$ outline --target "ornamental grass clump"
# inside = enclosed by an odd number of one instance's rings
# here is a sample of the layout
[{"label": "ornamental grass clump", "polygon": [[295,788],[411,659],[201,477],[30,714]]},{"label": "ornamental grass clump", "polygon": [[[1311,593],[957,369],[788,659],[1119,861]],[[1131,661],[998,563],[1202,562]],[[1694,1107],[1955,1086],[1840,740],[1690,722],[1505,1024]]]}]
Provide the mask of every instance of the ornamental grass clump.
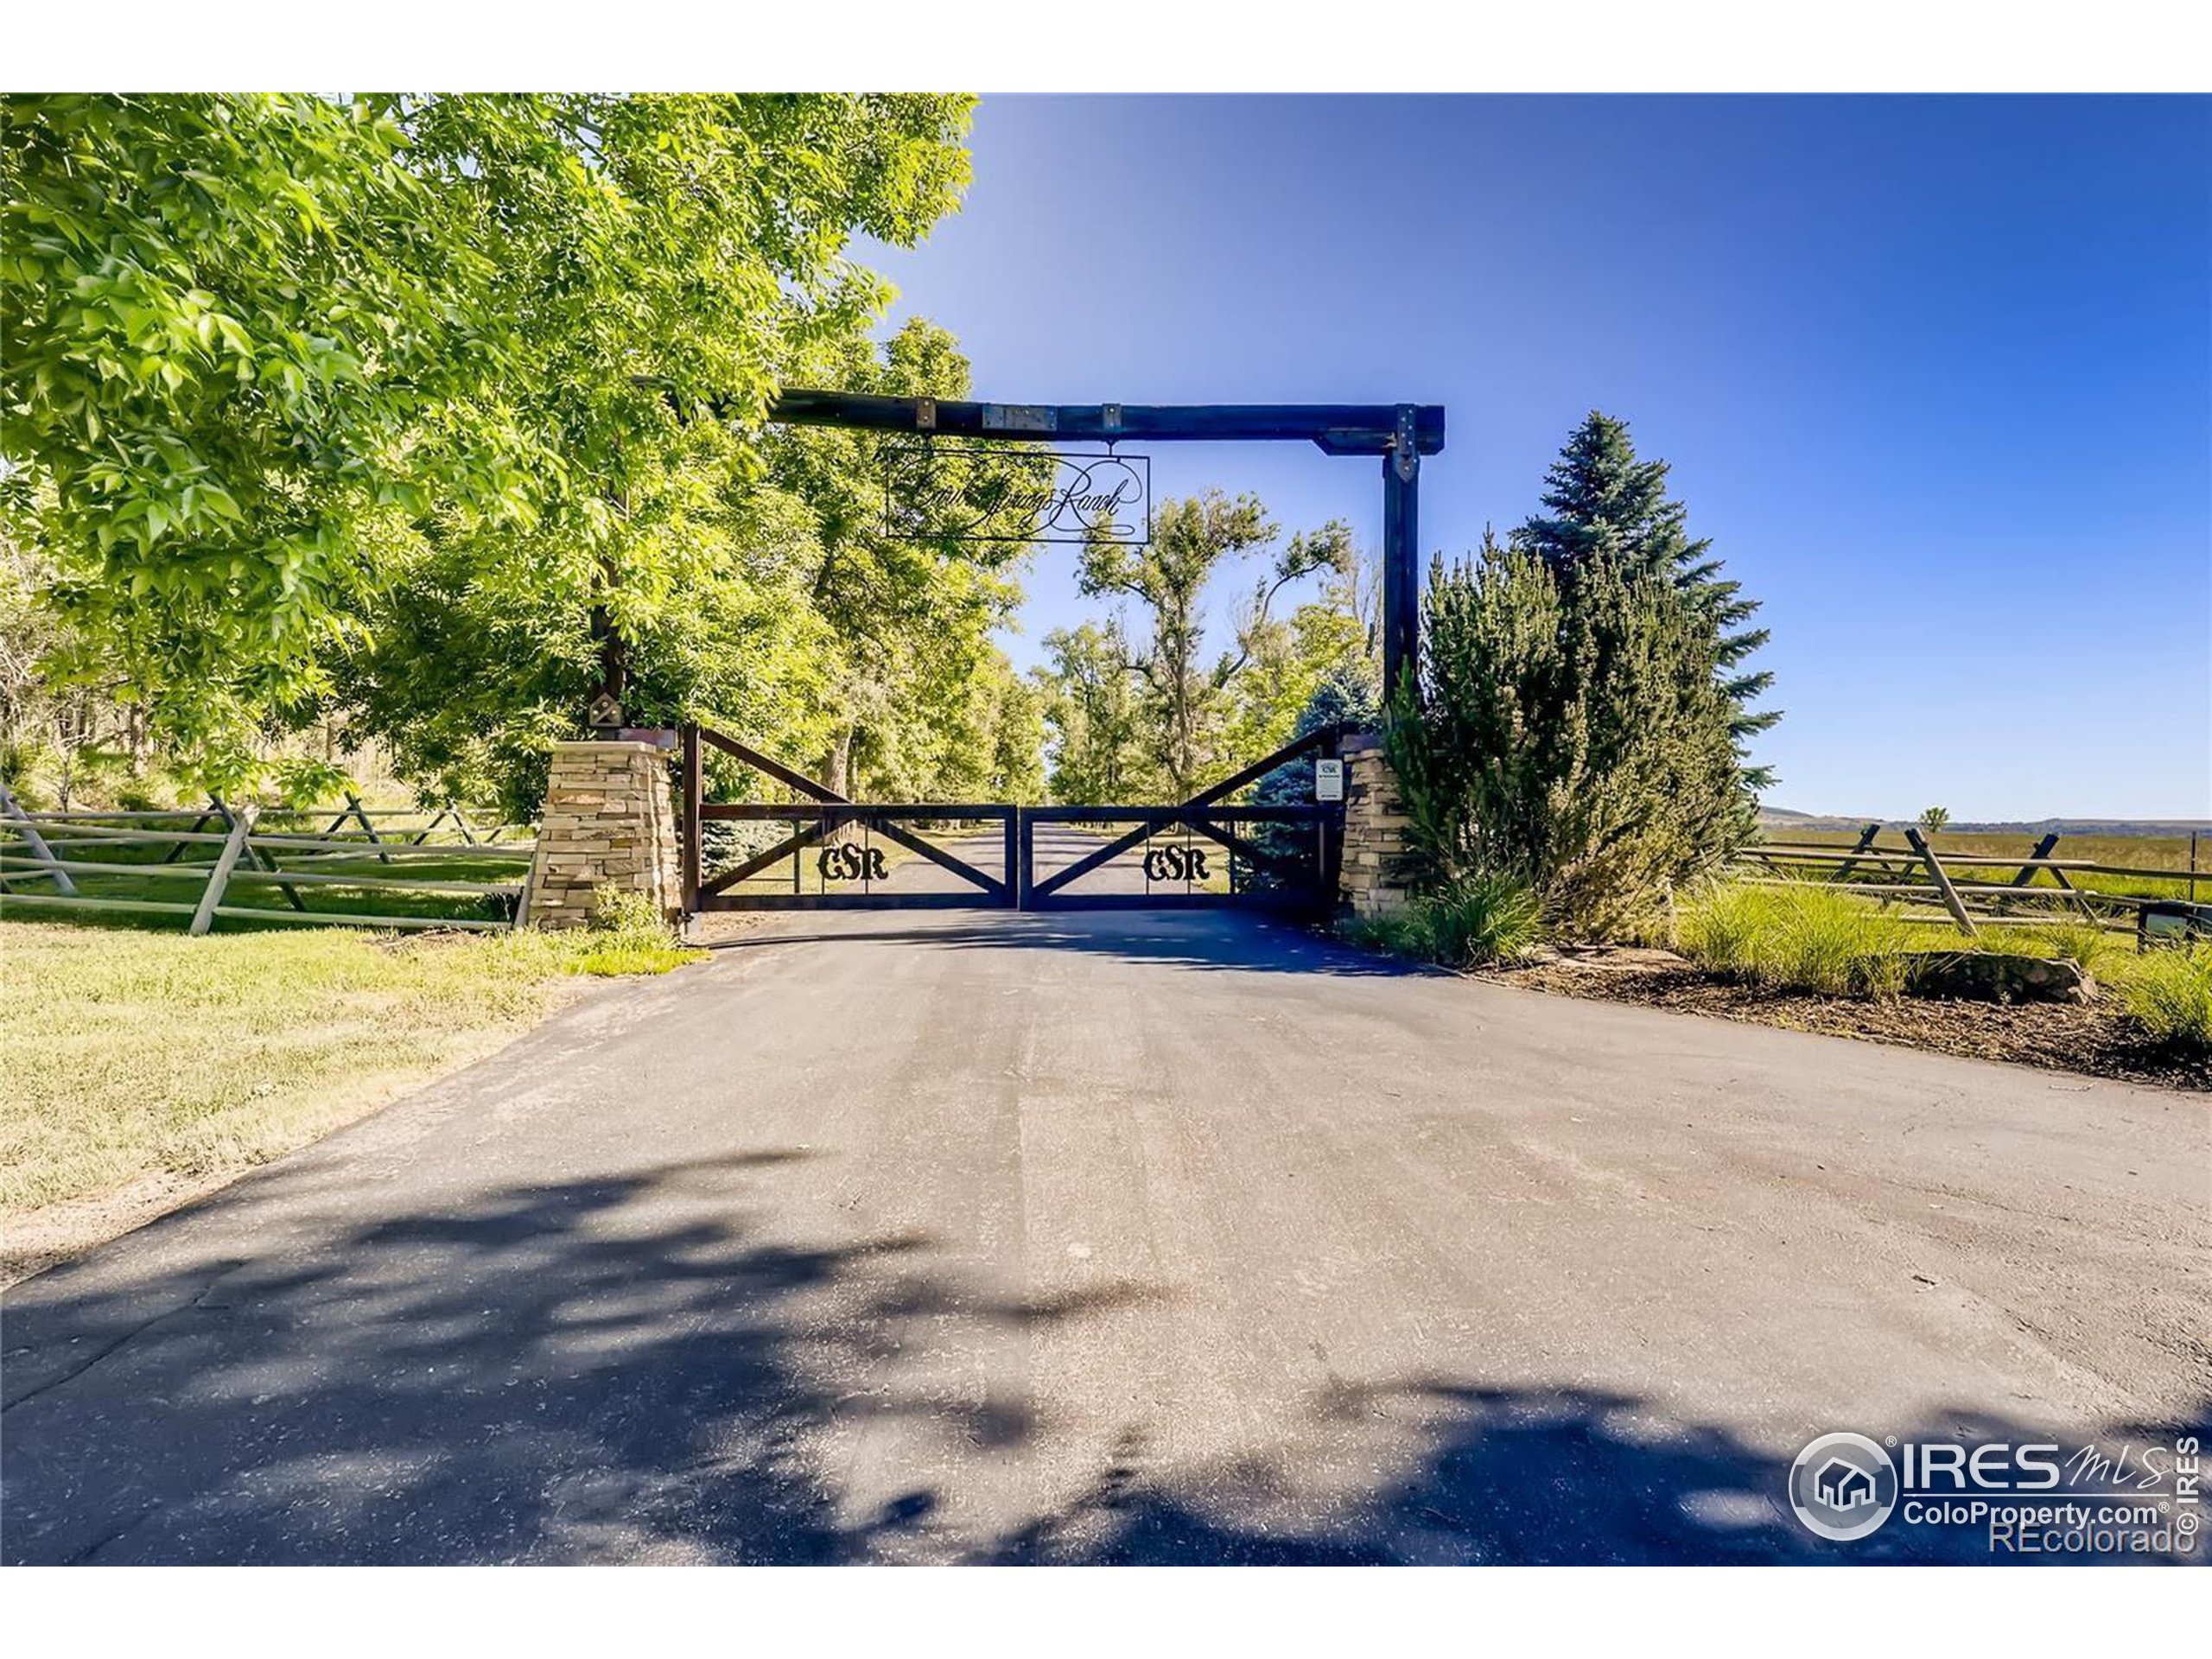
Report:
[{"label": "ornamental grass clump", "polygon": [[1893,996],[1904,990],[1914,941],[1912,929],[1864,900],[1808,882],[1770,887],[1738,884],[1718,887],[1682,908],[1676,924],[1677,948],[1699,965],[1764,988],[1847,996]]},{"label": "ornamental grass clump", "polygon": [[1452,968],[1471,968],[1516,958],[1537,940],[1541,922],[1541,906],[1535,893],[1525,880],[1499,872],[1467,877],[1446,890],[1420,901],[1416,907],[1427,928],[1432,960]]},{"label": "ornamental grass clump", "polygon": [[1401,910],[1354,920],[1346,928],[1347,937],[1365,947],[1462,970],[1516,959],[1538,939],[1541,906],[1528,882],[1509,874],[1493,873],[1466,877],[1441,891],[1418,898]]},{"label": "ornamental grass clump", "polygon": [[2192,950],[2164,949],[2148,951],[2133,960],[2115,986],[2125,1007],[2158,1040],[2198,1050],[2212,1049],[2212,949],[2201,947]]}]

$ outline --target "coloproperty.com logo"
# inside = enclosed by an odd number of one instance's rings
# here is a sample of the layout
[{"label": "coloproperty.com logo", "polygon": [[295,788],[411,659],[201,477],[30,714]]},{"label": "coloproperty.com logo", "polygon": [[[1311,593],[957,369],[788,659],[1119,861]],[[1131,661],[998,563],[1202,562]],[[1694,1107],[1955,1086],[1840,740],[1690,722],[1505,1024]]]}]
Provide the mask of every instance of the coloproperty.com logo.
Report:
[{"label": "coloproperty.com logo", "polygon": [[2168,1441],[2117,1445],[1874,1440],[1853,1432],[1834,1432],[1815,1438],[1796,1455],[1787,1479],[1790,1504],[1800,1522],[1816,1537],[1844,1544],[1868,1538],[1889,1525],[1939,1528],[1984,1542],[1993,1556],[2188,1557],[2196,1554],[2202,1539],[2204,1472],[2197,1436],[2179,1433]]}]

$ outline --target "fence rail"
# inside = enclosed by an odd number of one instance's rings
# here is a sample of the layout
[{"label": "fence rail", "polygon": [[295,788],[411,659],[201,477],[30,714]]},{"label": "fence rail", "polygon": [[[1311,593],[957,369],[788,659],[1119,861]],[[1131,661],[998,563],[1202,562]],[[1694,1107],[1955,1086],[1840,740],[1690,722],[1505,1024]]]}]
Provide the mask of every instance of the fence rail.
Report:
[{"label": "fence rail", "polygon": [[[217,798],[202,809],[33,811],[0,785],[0,901],[11,907],[190,916],[189,931],[205,935],[218,918],[424,930],[504,931],[522,920],[532,842],[499,838],[518,827],[502,825],[485,833],[454,807],[373,814],[354,796],[320,833],[291,825],[321,823],[328,811],[230,806]],[[281,893],[286,908],[230,902],[233,887]],[[440,866],[511,868],[513,878],[486,881]],[[342,906],[356,892],[366,898],[391,893],[377,912]],[[311,906],[303,893],[321,893],[327,903]],[[343,861],[368,868],[331,868]]]},{"label": "fence rail", "polygon": [[[1776,840],[1757,843],[1738,854],[1735,873],[1752,885],[1778,887],[1817,883],[1850,891],[1899,910],[1901,921],[1948,925],[1969,937],[1983,927],[2048,925],[2056,920],[2133,934],[2145,941],[2158,934],[2212,938],[2212,904],[2197,903],[2198,870],[2184,869],[2111,863],[2094,859],[2052,856],[2061,834],[2047,834],[2028,855],[1938,851],[1917,827],[1905,828],[1904,848],[1878,844],[1879,825],[1869,824],[1853,845]],[[2098,877],[2159,885],[2168,892],[2115,891],[2087,880]]]}]

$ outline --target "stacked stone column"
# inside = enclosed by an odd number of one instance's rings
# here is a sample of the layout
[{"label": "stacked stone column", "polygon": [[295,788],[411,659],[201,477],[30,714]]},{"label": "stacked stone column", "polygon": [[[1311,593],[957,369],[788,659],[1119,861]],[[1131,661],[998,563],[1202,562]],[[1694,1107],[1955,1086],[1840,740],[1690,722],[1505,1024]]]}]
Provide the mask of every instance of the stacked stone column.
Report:
[{"label": "stacked stone column", "polygon": [[589,740],[555,743],[528,901],[530,923],[552,929],[580,926],[590,919],[595,888],[645,893],[662,916],[676,917],[682,903],[675,815],[670,785],[670,753],[647,742]]},{"label": "stacked stone column", "polygon": [[1412,863],[1408,835],[1410,823],[1396,777],[1384,753],[1380,732],[1347,733],[1339,745],[1344,764],[1344,828],[1339,881],[1340,900],[1357,916],[1374,916],[1402,907],[1409,900]]}]

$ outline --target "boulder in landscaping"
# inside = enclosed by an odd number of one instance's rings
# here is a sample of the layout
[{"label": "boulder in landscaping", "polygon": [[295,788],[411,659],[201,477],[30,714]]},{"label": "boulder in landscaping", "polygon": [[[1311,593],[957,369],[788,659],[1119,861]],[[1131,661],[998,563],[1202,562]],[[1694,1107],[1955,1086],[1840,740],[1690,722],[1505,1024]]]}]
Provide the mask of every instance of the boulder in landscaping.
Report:
[{"label": "boulder in landscaping", "polygon": [[2083,968],[2070,960],[1984,951],[1911,952],[1908,957],[1907,989],[1915,995],[2005,1003],[2033,1001],[2086,1002],[2095,995],[2095,981]]}]

